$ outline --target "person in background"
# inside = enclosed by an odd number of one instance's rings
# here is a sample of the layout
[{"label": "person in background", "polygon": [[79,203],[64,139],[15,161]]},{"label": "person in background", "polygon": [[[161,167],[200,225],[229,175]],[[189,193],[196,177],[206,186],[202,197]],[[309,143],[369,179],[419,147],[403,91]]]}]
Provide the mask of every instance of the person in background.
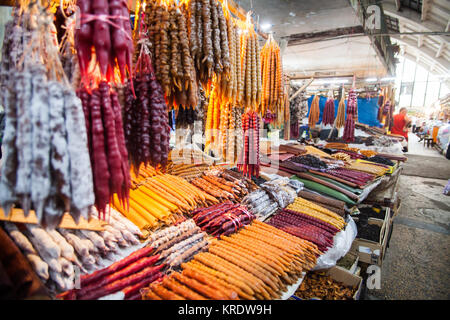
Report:
[{"label": "person in background", "polygon": [[[394,115],[393,120],[393,126],[391,132],[391,133],[399,135],[405,137],[407,144],[408,142],[408,128],[411,124],[411,120],[407,115],[407,109],[404,107],[400,108],[400,109],[398,114]],[[404,152],[407,152],[408,148],[408,146],[404,147]]]},{"label": "person in background", "polygon": [[417,135],[420,137],[419,142],[423,141],[424,137],[426,134],[426,123],[427,122],[423,121],[421,127],[419,127],[417,131]]},{"label": "person in background", "polygon": [[413,116],[411,122],[412,120],[412,133],[415,133],[416,131],[417,126],[416,125],[417,121],[418,121],[416,117]]}]

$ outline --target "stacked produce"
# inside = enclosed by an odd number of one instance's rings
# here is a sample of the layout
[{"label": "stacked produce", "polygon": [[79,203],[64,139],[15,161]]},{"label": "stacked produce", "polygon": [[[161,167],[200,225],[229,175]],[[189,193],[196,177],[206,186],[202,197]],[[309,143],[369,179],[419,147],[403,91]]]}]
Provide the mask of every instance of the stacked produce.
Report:
[{"label": "stacked produce", "polygon": [[280,50],[279,46],[271,34],[270,34],[265,44],[261,50],[261,62],[262,84],[261,115],[265,115],[267,109],[273,114],[278,114],[279,110],[283,107],[284,99],[283,95],[282,66]]},{"label": "stacked produce", "polygon": [[344,143],[332,142],[328,142],[324,147],[327,149],[337,149],[346,150],[347,147],[348,149],[348,144]]},{"label": "stacked produce", "polygon": [[244,184],[243,185],[249,193],[251,192],[259,189],[258,185],[253,181],[253,179],[246,178],[236,167],[232,169],[224,169],[222,174],[225,178],[229,180],[234,181],[239,184],[240,183]]},{"label": "stacked produce", "polygon": [[367,157],[368,158],[370,158],[375,156],[379,153],[378,152],[371,150],[361,150],[363,149],[359,150],[359,154],[360,153]]},{"label": "stacked produce", "polygon": [[301,213],[320,220],[325,223],[330,225],[336,229],[340,230],[344,229],[346,224],[343,218],[335,213],[316,204],[310,201],[304,199],[298,196],[293,203],[289,205],[286,209],[289,210]]},{"label": "stacked produce", "polygon": [[225,201],[225,202],[206,208],[197,209],[192,212],[193,219],[198,226],[204,231],[213,236],[218,237],[222,235],[229,235],[236,232],[245,225],[249,224],[255,217],[250,213],[247,210],[244,206],[238,204],[234,204],[230,201]]},{"label": "stacked produce", "polygon": [[[142,165],[137,169],[132,166],[131,165],[130,171],[131,183],[131,187],[132,189],[136,189],[138,187],[149,178],[150,178],[160,173],[156,170],[156,169],[149,165],[140,164]],[[135,173],[138,172],[137,174]]]},{"label": "stacked produce", "polygon": [[265,190],[261,189],[248,194],[242,201],[242,204],[246,206],[250,212],[260,219],[264,219],[274,213],[278,208],[278,204],[276,201],[272,200],[268,193]]},{"label": "stacked produce", "polygon": [[344,141],[349,142],[353,142],[355,138],[354,136],[355,128],[355,121],[357,121],[357,103],[356,92],[352,89],[351,89],[348,95],[347,109],[346,114],[347,116],[345,122],[344,133],[343,137]]},{"label": "stacked produce", "polygon": [[164,264],[171,270],[180,269],[181,264],[191,260],[194,255],[200,252],[207,250],[209,243],[206,233],[201,231],[191,218],[180,223],[157,232],[151,235],[150,238],[149,247],[155,248],[153,255],[157,255],[158,264]]},{"label": "stacked produce", "polygon": [[330,98],[326,101],[326,102],[322,117],[322,121],[323,125],[334,125],[335,115],[334,113],[335,107],[334,99]]},{"label": "stacked produce", "polygon": [[307,154],[309,154],[313,155],[317,157],[325,158],[329,157],[329,154],[315,147],[307,145],[307,146],[303,147],[306,149]]},{"label": "stacked produce", "polygon": [[299,289],[295,292],[295,296],[302,299],[310,299],[317,298],[325,300],[352,300],[354,295],[357,290],[357,286],[351,287],[352,286],[347,286],[335,280],[329,276],[322,274],[318,272],[310,272],[305,276]]},{"label": "stacked produce", "polygon": [[293,157],[289,159],[290,162],[294,162],[300,166],[307,169],[319,170],[324,169],[328,169],[328,165],[318,157],[309,154],[300,156],[296,157]]},{"label": "stacked produce", "polygon": [[364,155],[359,153],[346,150],[342,150],[339,152],[347,155],[352,159],[365,159],[368,158]]},{"label": "stacked produce", "polygon": [[269,220],[268,224],[276,227],[286,232],[298,237],[309,241],[315,244],[321,252],[326,252],[331,247],[333,246],[333,236],[340,230],[319,219],[297,211],[285,209],[275,215]]},{"label": "stacked produce", "polygon": [[193,164],[198,165],[206,165],[204,166],[212,165],[215,159],[209,156],[204,152],[202,150],[190,147],[185,147],[181,148],[175,148],[170,151],[169,156],[169,163],[166,169],[168,173],[171,169],[172,165],[185,165],[183,164],[189,165]]},{"label": "stacked produce", "polygon": [[359,162],[353,161],[345,166],[347,167],[345,168],[352,170],[361,172],[366,173],[377,176],[381,176],[385,174],[388,170],[389,169],[375,164],[371,164],[366,162]]},{"label": "stacked produce", "polygon": [[[102,80],[110,81],[114,80],[114,70],[117,66],[120,72],[122,83],[125,78],[127,71],[131,79],[133,73],[132,66],[132,62],[134,50],[128,7],[126,2],[118,0],[100,0],[96,1],[78,0],[77,5],[80,11],[79,28],[76,29],[75,36],[75,47],[77,52],[82,81],[85,85],[89,85],[91,76],[89,68],[92,60],[98,65]],[[93,46],[96,51],[91,51]]]},{"label": "stacked produce", "polygon": [[311,269],[315,264],[318,253],[316,246],[308,242],[290,235],[280,230],[255,220],[251,225],[247,226],[231,236],[223,236],[211,245],[208,252],[201,253],[194,256],[192,261],[182,264],[183,273],[172,273],[165,282],[152,285],[143,292],[143,298],[152,300],[171,299],[274,299],[279,298],[288,285],[295,283],[301,275],[302,271]]},{"label": "stacked produce", "polygon": [[213,196],[219,199],[227,199],[236,202],[240,202],[243,197],[247,195],[249,191],[245,184],[241,181],[232,177],[228,174],[222,169],[217,168],[204,171],[202,175],[198,177],[191,180],[190,182],[194,185]]},{"label": "stacked produce", "polygon": [[117,259],[117,255],[123,255],[122,250],[139,244],[138,238],[142,235],[139,229],[119,213],[111,208],[110,223],[104,226],[104,231],[75,230],[61,229],[46,230],[38,226],[29,224],[23,225],[18,225],[8,222],[4,222],[4,228],[26,257],[39,277],[52,292],[60,292],[72,289],[75,283],[75,274],[74,267],[79,267],[83,273],[100,268]]},{"label": "stacked produce", "polygon": [[319,195],[319,194],[304,190],[302,190],[298,192],[298,196],[311,201],[321,206],[342,216],[344,216],[345,212],[345,202],[331,198],[327,196]]},{"label": "stacked produce", "polygon": [[217,204],[219,200],[186,181],[182,178],[168,174],[160,174],[147,179],[136,189],[130,191],[129,208],[124,207],[119,201],[116,196],[113,201],[115,208],[141,228],[148,229],[154,229],[164,225],[170,224],[175,222],[181,218],[181,214],[189,212],[200,206],[207,206],[213,204]]},{"label": "stacked produce", "polygon": [[242,116],[242,120],[244,133],[244,147],[239,157],[240,157],[237,166],[240,171],[242,171],[244,176],[252,177],[253,176],[259,177],[260,165],[259,141],[260,121],[257,112],[247,112]]},{"label": "stacked produce", "polygon": [[332,155],[332,157],[336,159],[345,161],[347,162],[351,160],[352,159],[351,156],[346,153],[342,152],[338,152]]},{"label": "stacked produce", "polygon": [[363,186],[374,179],[376,177],[373,175],[368,173],[355,171],[353,170],[349,170],[349,168],[340,168],[338,169],[328,170],[327,173],[328,174],[356,184],[359,186]]},{"label": "stacked produce", "polygon": [[320,99],[318,95],[315,95],[311,103],[310,112],[309,110],[308,124],[310,128],[314,128],[316,124],[319,120],[320,114],[319,101]]},{"label": "stacked produce", "polygon": [[[145,42],[141,42],[140,53],[136,65],[136,74],[126,91],[125,98],[124,118],[125,140],[130,160],[136,169],[142,164],[149,164],[155,167],[159,166],[166,167],[168,160],[170,132],[168,116],[168,112],[161,86],[156,79],[154,73],[154,69],[150,57],[150,51]],[[134,98],[132,87],[136,87],[136,98]]]},{"label": "stacked produce", "polygon": [[50,28],[52,15],[38,4],[14,8],[12,21],[8,22],[5,27],[0,82],[2,88],[1,103],[5,109],[5,127],[2,145],[4,149],[0,182],[0,203],[7,217],[14,205],[19,203],[27,217],[30,210],[34,209],[40,224],[52,228],[58,226],[65,211],[69,211],[76,222],[82,216],[88,220],[88,208],[94,204],[92,172],[87,145],[87,140],[81,103],[66,79],[58,55],[58,50],[53,41]]},{"label": "stacked produce", "polygon": [[247,207],[249,211],[253,213],[258,218],[264,220],[275,212],[279,208],[283,208],[294,201],[297,195],[297,192],[303,188],[303,184],[297,181],[286,178],[279,178],[259,184],[261,189],[254,191],[244,198],[241,203]]},{"label": "stacked produce", "polygon": [[395,163],[387,158],[383,157],[379,155],[375,155],[377,156],[373,156],[369,158],[368,157],[368,161],[374,162],[387,165],[390,166],[394,166],[395,164]]},{"label": "stacked produce", "polygon": [[179,106],[195,108],[198,104],[198,85],[195,72],[194,58],[191,54],[191,50],[193,45],[189,43],[187,23],[187,10],[183,4],[178,5],[179,2],[158,0],[146,2],[144,22],[148,30],[148,38],[151,43],[151,55],[154,59],[155,72],[156,78],[160,84],[169,102],[169,106],[177,109]]},{"label": "stacked produce", "polygon": [[155,265],[159,257],[158,255],[149,256],[155,250],[151,247],[144,247],[134,252],[125,258],[114,263],[107,267],[81,277],[80,282],[80,288],[71,290],[63,293],[59,296],[66,300],[91,300],[100,298],[115,293],[121,292],[126,300],[135,300],[140,298],[140,289],[163,276],[161,270],[166,266],[163,264]]}]

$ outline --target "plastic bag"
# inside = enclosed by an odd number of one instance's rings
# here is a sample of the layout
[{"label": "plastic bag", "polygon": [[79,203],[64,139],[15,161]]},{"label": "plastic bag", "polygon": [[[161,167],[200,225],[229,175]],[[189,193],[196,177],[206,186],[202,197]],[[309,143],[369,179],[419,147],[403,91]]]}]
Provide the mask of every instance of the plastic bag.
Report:
[{"label": "plastic bag", "polygon": [[353,242],[357,235],[357,227],[353,219],[349,215],[346,220],[347,224],[346,228],[335,235],[333,240],[334,244],[332,248],[331,248],[318,258],[316,265],[313,270],[318,270],[327,269],[332,267],[336,265],[337,261],[345,255],[350,249]]}]

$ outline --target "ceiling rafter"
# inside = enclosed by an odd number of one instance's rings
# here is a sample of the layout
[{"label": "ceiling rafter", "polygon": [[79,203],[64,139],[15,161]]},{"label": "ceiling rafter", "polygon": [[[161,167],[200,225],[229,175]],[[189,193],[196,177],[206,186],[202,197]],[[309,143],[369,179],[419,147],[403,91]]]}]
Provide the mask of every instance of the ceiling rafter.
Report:
[{"label": "ceiling rafter", "polygon": [[431,6],[432,0],[423,0],[422,2],[422,6],[421,21],[423,21],[427,20],[428,13]]}]

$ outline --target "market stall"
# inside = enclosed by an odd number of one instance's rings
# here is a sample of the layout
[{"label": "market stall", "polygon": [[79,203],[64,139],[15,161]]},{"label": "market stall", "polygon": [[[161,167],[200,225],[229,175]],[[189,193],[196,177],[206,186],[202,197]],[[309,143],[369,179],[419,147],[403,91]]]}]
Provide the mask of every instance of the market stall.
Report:
[{"label": "market stall", "polygon": [[[212,300],[329,299],[360,299],[362,280],[354,266],[360,262],[381,264],[392,228],[392,218],[398,208],[395,190],[405,157],[395,152],[399,140],[375,128],[359,124],[356,94],[350,90],[347,105],[343,99],[337,104],[330,95],[321,111],[318,97],[313,99],[309,113],[295,107],[289,97],[289,78],[283,74],[280,46],[271,34],[262,36],[250,14],[244,16],[225,0],[137,1],[133,24],[124,1],[75,1],[82,13],[74,21],[75,2],[65,1],[63,25],[54,26],[52,9],[35,2],[23,1],[14,11],[13,19],[7,24],[1,66],[2,103],[7,111],[0,182],[0,287],[16,300],[38,295],[53,299],[76,300],[113,299],[136,300]],[[310,130],[322,123],[327,126],[344,129],[342,139],[307,139],[303,144],[288,138],[298,135],[299,121],[308,116]],[[179,143],[180,130],[198,126],[203,136],[198,142]],[[264,127],[284,131],[285,140],[276,142],[261,135]],[[354,256],[348,268],[336,266],[342,257]],[[384,217],[364,214],[379,205]],[[54,29],[67,29],[59,42],[54,36]],[[316,291],[329,290],[328,295],[318,296]],[[380,258],[373,262],[377,251]]]}]

